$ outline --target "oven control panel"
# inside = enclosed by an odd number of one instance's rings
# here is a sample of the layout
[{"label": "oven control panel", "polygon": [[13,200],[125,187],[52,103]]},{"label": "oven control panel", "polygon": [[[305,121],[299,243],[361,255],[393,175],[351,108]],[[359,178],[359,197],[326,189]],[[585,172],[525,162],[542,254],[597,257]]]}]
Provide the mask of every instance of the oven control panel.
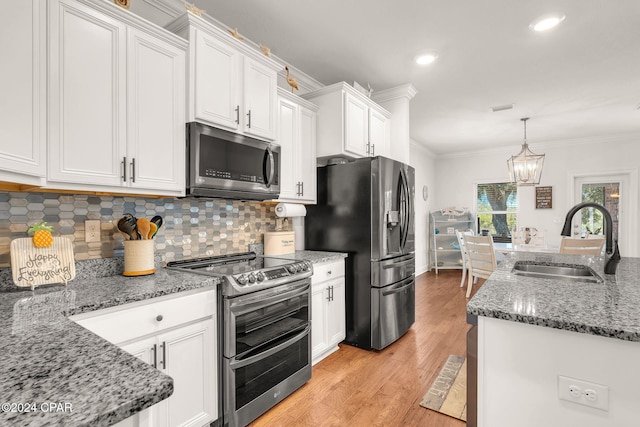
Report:
[{"label": "oven control panel", "polygon": [[238,284],[242,286],[247,286],[264,283],[271,281],[276,281],[279,279],[304,274],[310,272],[312,268],[310,263],[306,261],[299,262],[296,262],[276,268],[266,270],[259,270],[255,272],[245,273],[232,276]]}]

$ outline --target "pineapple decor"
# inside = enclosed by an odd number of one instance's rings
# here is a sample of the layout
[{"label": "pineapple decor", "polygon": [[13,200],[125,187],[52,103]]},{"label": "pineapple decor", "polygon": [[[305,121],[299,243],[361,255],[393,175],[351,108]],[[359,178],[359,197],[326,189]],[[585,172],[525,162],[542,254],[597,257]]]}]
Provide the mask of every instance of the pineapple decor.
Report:
[{"label": "pineapple decor", "polygon": [[53,228],[45,222],[40,223],[32,226],[28,228],[28,234],[33,233],[32,239],[33,243],[36,248],[45,248],[53,246],[53,235],[52,237]]}]

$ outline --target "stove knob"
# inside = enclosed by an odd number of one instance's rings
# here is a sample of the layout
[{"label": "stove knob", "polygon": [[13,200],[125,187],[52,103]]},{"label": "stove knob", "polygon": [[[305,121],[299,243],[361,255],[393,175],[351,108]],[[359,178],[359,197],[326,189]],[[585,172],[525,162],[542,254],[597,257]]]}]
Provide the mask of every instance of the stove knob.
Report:
[{"label": "stove knob", "polygon": [[265,276],[262,272],[258,272],[256,276],[257,276],[258,283],[259,282],[261,282],[265,280]]},{"label": "stove knob", "polygon": [[296,272],[296,268],[295,265],[289,265],[287,268],[287,269],[290,273],[294,273]]},{"label": "stove knob", "polygon": [[303,264],[297,264],[296,267],[297,272],[299,272],[303,271]]},{"label": "stove knob", "polygon": [[256,281],[256,277],[254,273],[250,273],[248,277],[249,284],[250,283],[255,283]]},{"label": "stove knob", "polygon": [[243,285],[247,284],[248,279],[246,275],[244,274],[242,274],[236,278],[237,282],[241,285]]},{"label": "stove knob", "polygon": [[309,266],[306,262],[302,264],[302,271],[307,271],[309,270]]}]

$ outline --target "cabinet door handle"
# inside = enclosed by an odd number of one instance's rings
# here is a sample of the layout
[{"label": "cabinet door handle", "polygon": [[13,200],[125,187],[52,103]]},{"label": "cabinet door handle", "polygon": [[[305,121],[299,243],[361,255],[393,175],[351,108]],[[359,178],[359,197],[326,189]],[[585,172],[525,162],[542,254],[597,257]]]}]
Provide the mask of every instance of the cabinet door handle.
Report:
[{"label": "cabinet door handle", "polygon": [[131,164],[131,170],[132,168],[131,177],[131,181],[135,183],[135,158],[133,158]]},{"label": "cabinet door handle", "polygon": [[334,285],[330,286],[331,292],[331,301],[335,300],[334,299],[334,286],[332,286]]},{"label": "cabinet door handle", "polygon": [[370,145],[368,142],[366,145],[366,154],[369,155],[370,151]]},{"label": "cabinet door handle", "polygon": [[240,116],[239,109],[239,105],[237,105],[235,109],[236,115],[236,121],[235,119],[236,124],[239,124],[239,114]]},{"label": "cabinet door handle", "polygon": [[329,286],[325,289],[327,290],[327,301],[331,301],[331,290]]},{"label": "cabinet door handle", "polygon": [[167,368],[166,351],[166,342],[164,342],[161,344],[162,352],[162,358],[161,360],[162,368],[165,369]]},{"label": "cabinet door handle", "polygon": [[122,168],[122,174],[121,178],[123,179],[123,183],[127,181],[126,166],[127,168],[127,160],[126,155],[124,158],[123,156],[123,161],[121,162]]},{"label": "cabinet door handle", "polygon": [[157,320],[159,322],[163,320],[163,316],[161,315],[159,315],[156,317],[156,322]]},{"label": "cabinet door handle", "polygon": [[249,110],[247,114],[248,118],[248,122],[247,124],[248,128],[251,128],[251,110]]},{"label": "cabinet door handle", "polygon": [[371,147],[371,155],[374,156],[375,156],[375,144],[372,144]]},{"label": "cabinet door handle", "polygon": [[157,369],[157,344],[154,344],[152,348],[151,348],[153,352],[153,367]]},{"label": "cabinet door handle", "polygon": [[304,182],[300,182],[301,189],[300,194],[300,196],[304,196]]}]

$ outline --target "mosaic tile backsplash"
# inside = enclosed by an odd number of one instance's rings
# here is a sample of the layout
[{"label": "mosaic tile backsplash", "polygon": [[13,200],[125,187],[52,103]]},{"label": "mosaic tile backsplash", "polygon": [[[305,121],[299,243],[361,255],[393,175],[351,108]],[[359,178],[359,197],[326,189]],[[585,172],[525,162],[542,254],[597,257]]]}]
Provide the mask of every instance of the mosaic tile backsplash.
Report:
[{"label": "mosaic tile backsplash", "polygon": [[[10,243],[13,238],[26,237],[29,225],[45,221],[54,228],[53,236],[64,236],[73,241],[75,259],[82,260],[122,256],[124,238],[116,229],[117,221],[126,213],[150,219],[156,215],[162,216],[165,222],[156,236],[156,253],[165,261],[202,256],[216,255],[248,251],[248,244],[263,243],[263,232],[274,229],[276,223],[275,204],[217,199],[209,200],[194,198],[144,198],[116,196],[73,195],[52,193],[0,192],[0,267],[10,267]],[[85,220],[101,220],[101,242],[85,243]]]}]

